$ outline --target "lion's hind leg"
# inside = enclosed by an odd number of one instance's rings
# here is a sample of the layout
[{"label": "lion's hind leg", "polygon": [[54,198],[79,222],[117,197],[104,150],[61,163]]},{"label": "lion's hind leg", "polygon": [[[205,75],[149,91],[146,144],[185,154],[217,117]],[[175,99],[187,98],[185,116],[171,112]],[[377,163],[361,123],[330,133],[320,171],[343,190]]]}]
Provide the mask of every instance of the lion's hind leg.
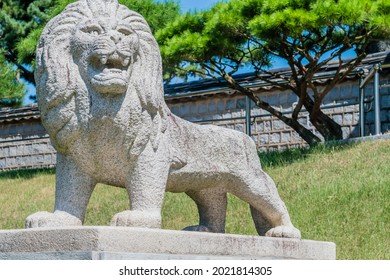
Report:
[{"label": "lion's hind leg", "polygon": [[272,237],[301,238],[300,231],[294,227],[290,219],[286,206],[279,196],[274,182],[266,173],[261,172],[260,177],[250,178],[248,180],[244,180],[244,187],[237,188],[231,192],[250,204],[252,216],[256,227],[257,232],[261,235]]},{"label": "lion's hind leg", "polygon": [[227,198],[225,189],[213,188],[209,188],[207,189],[203,189],[199,191],[190,191],[185,193],[193,199],[197,206],[199,215],[199,225],[190,226],[183,229],[189,231],[200,231],[207,232],[224,233],[225,231],[226,210],[227,204]]}]

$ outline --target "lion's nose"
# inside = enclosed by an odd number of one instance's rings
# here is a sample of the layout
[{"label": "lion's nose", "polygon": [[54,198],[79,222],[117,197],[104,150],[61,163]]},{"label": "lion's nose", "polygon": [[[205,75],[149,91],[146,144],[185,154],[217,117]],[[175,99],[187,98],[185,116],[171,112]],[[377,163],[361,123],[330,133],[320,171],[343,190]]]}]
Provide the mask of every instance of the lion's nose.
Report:
[{"label": "lion's nose", "polygon": [[111,31],[109,35],[111,40],[115,43],[118,43],[122,38],[121,34],[119,32],[115,31]]}]

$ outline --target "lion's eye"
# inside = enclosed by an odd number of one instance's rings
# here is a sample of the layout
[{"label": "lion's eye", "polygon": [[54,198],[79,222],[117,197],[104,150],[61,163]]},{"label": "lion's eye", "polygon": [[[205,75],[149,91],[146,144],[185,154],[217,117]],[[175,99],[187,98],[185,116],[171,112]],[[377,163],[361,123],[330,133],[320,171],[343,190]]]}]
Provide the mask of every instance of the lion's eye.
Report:
[{"label": "lion's eye", "polygon": [[82,29],[83,32],[88,33],[95,36],[100,35],[102,33],[102,29],[98,26],[95,25],[91,26],[87,26]]}]

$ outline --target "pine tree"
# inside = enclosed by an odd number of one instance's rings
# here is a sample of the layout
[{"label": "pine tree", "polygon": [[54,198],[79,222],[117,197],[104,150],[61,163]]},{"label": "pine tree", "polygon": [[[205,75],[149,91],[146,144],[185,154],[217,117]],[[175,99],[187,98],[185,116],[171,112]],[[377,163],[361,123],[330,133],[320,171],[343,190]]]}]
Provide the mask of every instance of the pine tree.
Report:
[{"label": "pine tree", "polygon": [[[256,105],[277,117],[298,132],[303,139],[312,146],[321,140],[298,122],[298,116],[304,107],[309,113],[310,120],[325,140],[342,139],[341,126],[321,111],[320,107],[325,97],[337,83],[343,80],[365,57],[368,44],[373,41],[389,38],[390,25],[390,0],[233,0],[216,4],[211,10],[191,13],[179,17],[166,28],[157,34],[164,60],[165,69],[170,71],[170,77],[176,75],[184,77],[195,76],[219,78],[225,79],[231,88],[250,97]],[[263,100],[251,90],[243,87],[232,76],[244,67],[251,66],[258,78],[279,88],[291,91],[297,95],[299,101],[291,117],[286,116]],[[313,78],[330,60],[337,63],[335,74],[323,85],[319,86]],[[276,58],[286,62],[292,73],[288,75],[269,70]],[[344,60],[344,53],[353,51],[356,56],[349,60]]]}]

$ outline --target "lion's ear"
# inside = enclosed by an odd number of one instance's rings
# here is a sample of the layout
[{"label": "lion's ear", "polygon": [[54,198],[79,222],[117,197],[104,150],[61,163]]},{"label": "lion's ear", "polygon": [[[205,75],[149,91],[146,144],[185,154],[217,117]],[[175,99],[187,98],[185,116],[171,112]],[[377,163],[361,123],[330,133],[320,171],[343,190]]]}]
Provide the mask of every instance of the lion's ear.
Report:
[{"label": "lion's ear", "polygon": [[76,8],[71,5],[66,8],[67,12],[61,14],[52,19],[46,26],[39,40],[36,53],[36,65],[35,78],[37,86],[37,97],[42,102],[41,107],[48,110],[62,103],[67,102],[70,97],[78,86],[78,82],[80,79],[78,69],[73,60],[70,48],[70,42],[72,33],[80,15],[73,10]]},{"label": "lion's ear", "polygon": [[[74,109],[75,105],[76,91],[79,95],[83,90],[81,79],[78,69],[73,60],[72,54],[70,52],[70,39],[73,30],[71,23],[76,24],[77,20],[77,16],[70,8],[70,12],[57,16],[50,21],[45,28],[38,43],[36,54],[36,63],[35,77],[37,89],[37,98],[39,102],[39,107],[42,117],[43,124],[52,139],[56,139],[63,131],[70,135],[65,137],[68,139],[77,132],[70,128],[77,118],[76,113]],[[61,140],[54,143],[58,151],[63,151]]]}]

